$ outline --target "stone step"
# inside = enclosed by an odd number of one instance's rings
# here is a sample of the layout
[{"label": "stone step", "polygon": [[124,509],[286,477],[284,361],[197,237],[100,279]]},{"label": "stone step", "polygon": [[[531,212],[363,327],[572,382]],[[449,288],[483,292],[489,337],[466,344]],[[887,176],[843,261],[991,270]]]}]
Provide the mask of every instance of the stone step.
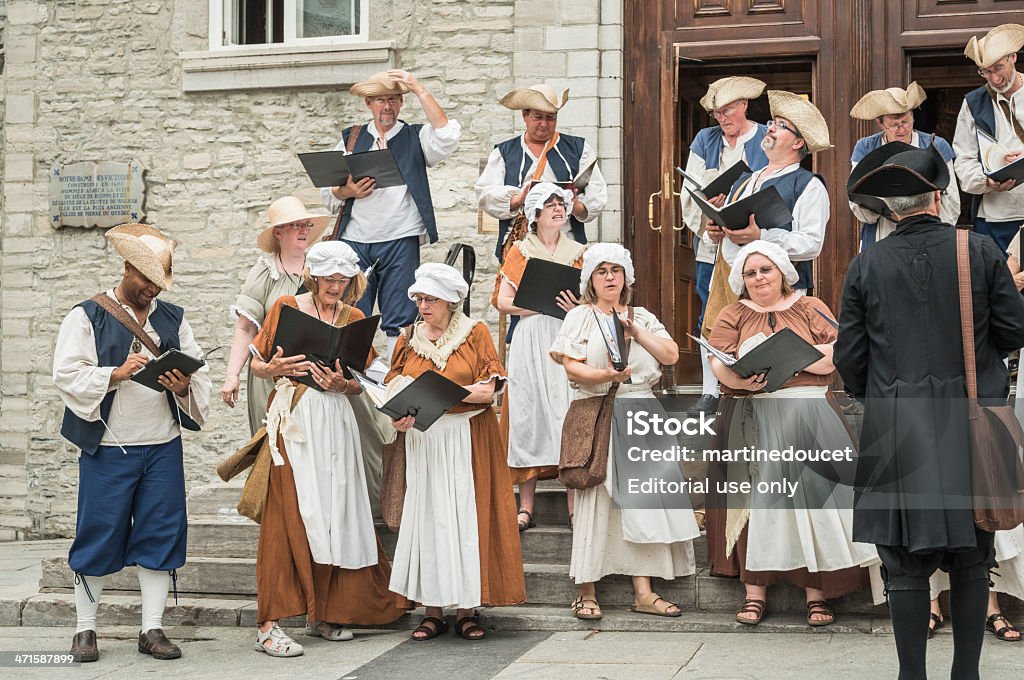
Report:
[{"label": "stone step", "polygon": [[246,474],[242,473],[227,483],[220,482],[193,487],[188,494],[187,501],[187,509],[189,514],[222,516],[226,518],[238,517],[235,509],[237,505],[243,489]]}]

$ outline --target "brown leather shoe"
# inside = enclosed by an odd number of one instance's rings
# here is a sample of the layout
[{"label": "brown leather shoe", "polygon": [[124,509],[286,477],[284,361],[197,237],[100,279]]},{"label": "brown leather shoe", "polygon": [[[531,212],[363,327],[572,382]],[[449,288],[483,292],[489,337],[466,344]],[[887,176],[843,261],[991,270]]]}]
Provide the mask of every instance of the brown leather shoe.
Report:
[{"label": "brown leather shoe", "polygon": [[75,662],[84,663],[97,661],[99,655],[96,640],[96,633],[92,630],[88,630],[75,634],[70,651]]},{"label": "brown leather shoe", "polygon": [[179,658],[181,655],[181,651],[179,647],[167,639],[162,629],[151,629],[144,633],[140,632],[138,643],[138,651],[141,653],[149,654],[156,659],[167,660]]}]

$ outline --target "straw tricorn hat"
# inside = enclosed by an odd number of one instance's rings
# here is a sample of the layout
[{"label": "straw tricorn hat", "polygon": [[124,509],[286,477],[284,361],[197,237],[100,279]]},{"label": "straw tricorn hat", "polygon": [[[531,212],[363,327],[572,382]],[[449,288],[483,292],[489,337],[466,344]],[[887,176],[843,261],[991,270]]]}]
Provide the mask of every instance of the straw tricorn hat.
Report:
[{"label": "straw tricorn hat", "polygon": [[916,109],[923,103],[927,96],[923,88],[915,82],[911,82],[905,90],[897,87],[893,87],[882,90],[876,90],[866,93],[854,106],[849,113],[851,117],[862,120],[872,120],[884,115],[900,115]]},{"label": "straw tricorn hat", "polygon": [[964,51],[965,56],[974,61],[979,68],[988,68],[1004,57],[1019,51],[1024,44],[1024,25],[1009,23],[992,28],[982,39],[975,36],[970,39]]},{"label": "straw tricorn hat", "polygon": [[514,110],[536,110],[549,113],[556,113],[569,101],[569,89],[565,89],[560,96],[554,88],[546,84],[538,84],[523,88],[518,88],[511,91],[502,97],[499,103],[507,108]]},{"label": "straw tricorn hat", "polygon": [[777,90],[769,90],[768,94],[771,116],[785,118],[793,123],[805,141],[809,153],[814,153],[832,148],[829,138],[829,133],[826,121],[820,112],[810,101],[799,95],[790,92]]},{"label": "straw tricorn hat", "polygon": [[358,97],[372,97],[394,95],[402,95],[410,91],[408,87],[405,83],[389,77],[386,72],[378,72],[368,77],[367,80],[354,84],[350,89],[351,94]]},{"label": "straw tricorn hat", "polygon": [[312,213],[307,210],[302,200],[294,196],[286,196],[273,201],[268,210],[268,216],[269,226],[263,229],[257,237],[257,246],[262,250],[269,253],[277,253],[281,249],[278,239],[274,237],[273,228],[286,225],[296,222],[308,220],[313,223],[308,238],[308,245],[318,242],[331,221],[331,216]]},{"label": "straw tricorn hat", "polygon": [[712,112],[740,99],[754,100],[763,93],[767,84],[758,79],[742,76],[733,76],[720,79],[710,84],[707,92],[700,102],[701,106],[708,112]]},{"label": "straw tricorn hat", "polygon": [[173,279],[173,252],[176,242],[169,238],[153,226],[139,223],[127,223],[114,227],[106,232],[105,237],[122,257],[150,281],[164,290],[170,290]]}]

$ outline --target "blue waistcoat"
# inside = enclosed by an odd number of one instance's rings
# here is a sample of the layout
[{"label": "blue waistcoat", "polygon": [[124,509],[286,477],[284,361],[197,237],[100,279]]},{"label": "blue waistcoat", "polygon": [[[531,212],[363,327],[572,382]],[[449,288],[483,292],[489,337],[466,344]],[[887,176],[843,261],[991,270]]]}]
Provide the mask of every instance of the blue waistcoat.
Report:
[{"label": "blue waistcoat", "polygon": [[[404,125],[394,138],[388,140],[388,147],[392,153],[427,231],[430,243],[437,242],[438,236],[430,189],[426,169],[426,163],[420,142],[419,134],[423,124],[405,124],[403,120]],[[364,125],[353,149],[354,153],[369,151],[374,143],[374,137],[370,131],[368,125]],[[342,235],[351,217],[353,201],[346,201],[340,231]],[[343,141],[347,149],[348,137],[352,128],[343,129]]]},{"label": "blue waistcoat", "polygon": [[[824,184],[824,178],[801,167],[794,171],[778,177],[773,177],[766,180],[761,184],[761,190],[774,185],[785,204],[792,211],[797,200],[811,180],[816,177]],[[792,263],[800,277],[793,288],[800,289],[805,289],[810,293],[813,288],[813,268],[812,261],[801,261]],[[745,182],[751,177],[753,173],[745,173],[734,184],[730,193],[729,202],[733,200]],[[792,223],[772,227],[792,232]]]},{"label": "blue waistcoat", "polygon": [[[92,324],[98,359],[98,367],[120,366],[128,356],[134,335],[121,323],[91,299],[80,304]],[[179,330],[185,312],[181,307],[158,300],[156,307],[149,315],[149,321],[160,338],[159,348],[162,353],[172,349],[180,349]],[[106,428],[100,420],[92,422],[83,420],[65,407],[61,432],[62,436],[91,456],[95,453]],[[201,427],[186,414],[179,410],[172,394],[168,390],[166,394],[172,414],[176,416],[180,426],[197,432]],[[100,414],[103,421],[108,421],[116,390],[110,390],[101,402]]]},{"label": "blue waistcoat", "polygon": [[[558,143],[547,154],[547,164],[555,176],[557,181],[567,182],[573,180],[579,171],[585,140],[581,137],[559,133]],[[504,161],[505,167],[504,185],[509,186],[522,186],[533,165],[533,161],[524,162],[524,152],[520,135],[496,145]],[[585,228],[582,222],[570,214],[569,222],[573,239],[582,244],[587,244]],[[500,260],[502,247],[507,232],[512,223],[511,219],[499,220],[499,233],[495,256]]]},{"label": "blue waistcoat", "polygon": [[[719,125],[701,129],[691,143],[690,148],[696,155],[703,159],[707,169],[719,169],[723,145],[724,133]],[[760,145],[768,129],[765,125],[758,123],[756,132],[744,145],[744,155],[746,162],[751,169],[756,171],[767,166],[769,162]]]},{"label": "blue waistcoat", "polygon": [[[883,145],[883,131],[863,138],[857,142],[851,156],[851,163],[858,163],[866,156]],[[952,161],[955,155],[950,144],[943,138],[936,135],[917,131],[918,137],[918,148],[927,149],[934,142],[936,148],[947,162]],[[862,248],[875,243],[877,232],[877,222],[875,223],[862,223],[861,238]]]},{"label": "blue waistcoat", "polygon": [[[965,95],[965,101],[974,120],[976,128],[986,133],[992,138],[996,138],[995,105],[992,97],[985,84]],[[972,195],[971,214],[972,222],[976,221],[983,195]],[[979,147],[979,161],[981,160]]]}]

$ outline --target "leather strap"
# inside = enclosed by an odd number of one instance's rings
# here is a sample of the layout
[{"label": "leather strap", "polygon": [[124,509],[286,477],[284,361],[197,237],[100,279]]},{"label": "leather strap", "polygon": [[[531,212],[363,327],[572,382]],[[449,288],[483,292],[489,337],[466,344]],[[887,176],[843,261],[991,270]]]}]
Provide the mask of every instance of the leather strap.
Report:
[{"label": "leather strap", "polygon": [[977,398],[977,384],[973,308],[969,254],[969,231],[958,229],[956,235],[958,279],[963,351],[968,398],[972,404],[970,410],[971,419],[978,417],[974,405]]},{"label": "leather strap", "polygon": [[[624,362],[628,368],[628,362],[631,339],[627,337],[625,340],[625,345],[623,355]],[[613,382],[607,394],[607,398],[613,398],[621,383],[617,382]],[[634,319],[634,306],[628,306],[628,320],[632,322]],[[609,361],[612,358],[609,352]],[[615,312],[613,306],[613,315]]]},{"label": "leather strap", "polygon": [[547,155],[557,142],[559,138],[559,133],[555,132],[545,145],[543,149],[540,157],[537,162],[535,170],[532,177],[532,181],[539,181],[547,165]]},{"label": "leather strap", "polygon": [[93,296],[90,300],[96,303],[111,315],[133,334],[155,357],[159,357],[161,353],[158,346],[145,331],[134,316],[129,314],[121,305],[104,293]]},{"label": "leather strap", "polygon": [[[335,241],[340,239],[341,224],[348,202],[355,199],[346,199],[342,204],[339,210],[337,219],[328,240]],[[361,133],[364,126],[362,124],[351,127],[346,146],[346,150],[349,154],[353,153],[356,142]]]},{"label": "leather strap", "polygon": [[[475,275],[476,263],[475,250],[471,245],[460,243],[454,243],[449,249],[446,255],[444,263],[454,267],[456,262],[460,255],[462,256],[462,275],[464,279],[471,291]],[[468,292],[463,302],[463,311],[466,316],[470,316],[470,296]]]}]

